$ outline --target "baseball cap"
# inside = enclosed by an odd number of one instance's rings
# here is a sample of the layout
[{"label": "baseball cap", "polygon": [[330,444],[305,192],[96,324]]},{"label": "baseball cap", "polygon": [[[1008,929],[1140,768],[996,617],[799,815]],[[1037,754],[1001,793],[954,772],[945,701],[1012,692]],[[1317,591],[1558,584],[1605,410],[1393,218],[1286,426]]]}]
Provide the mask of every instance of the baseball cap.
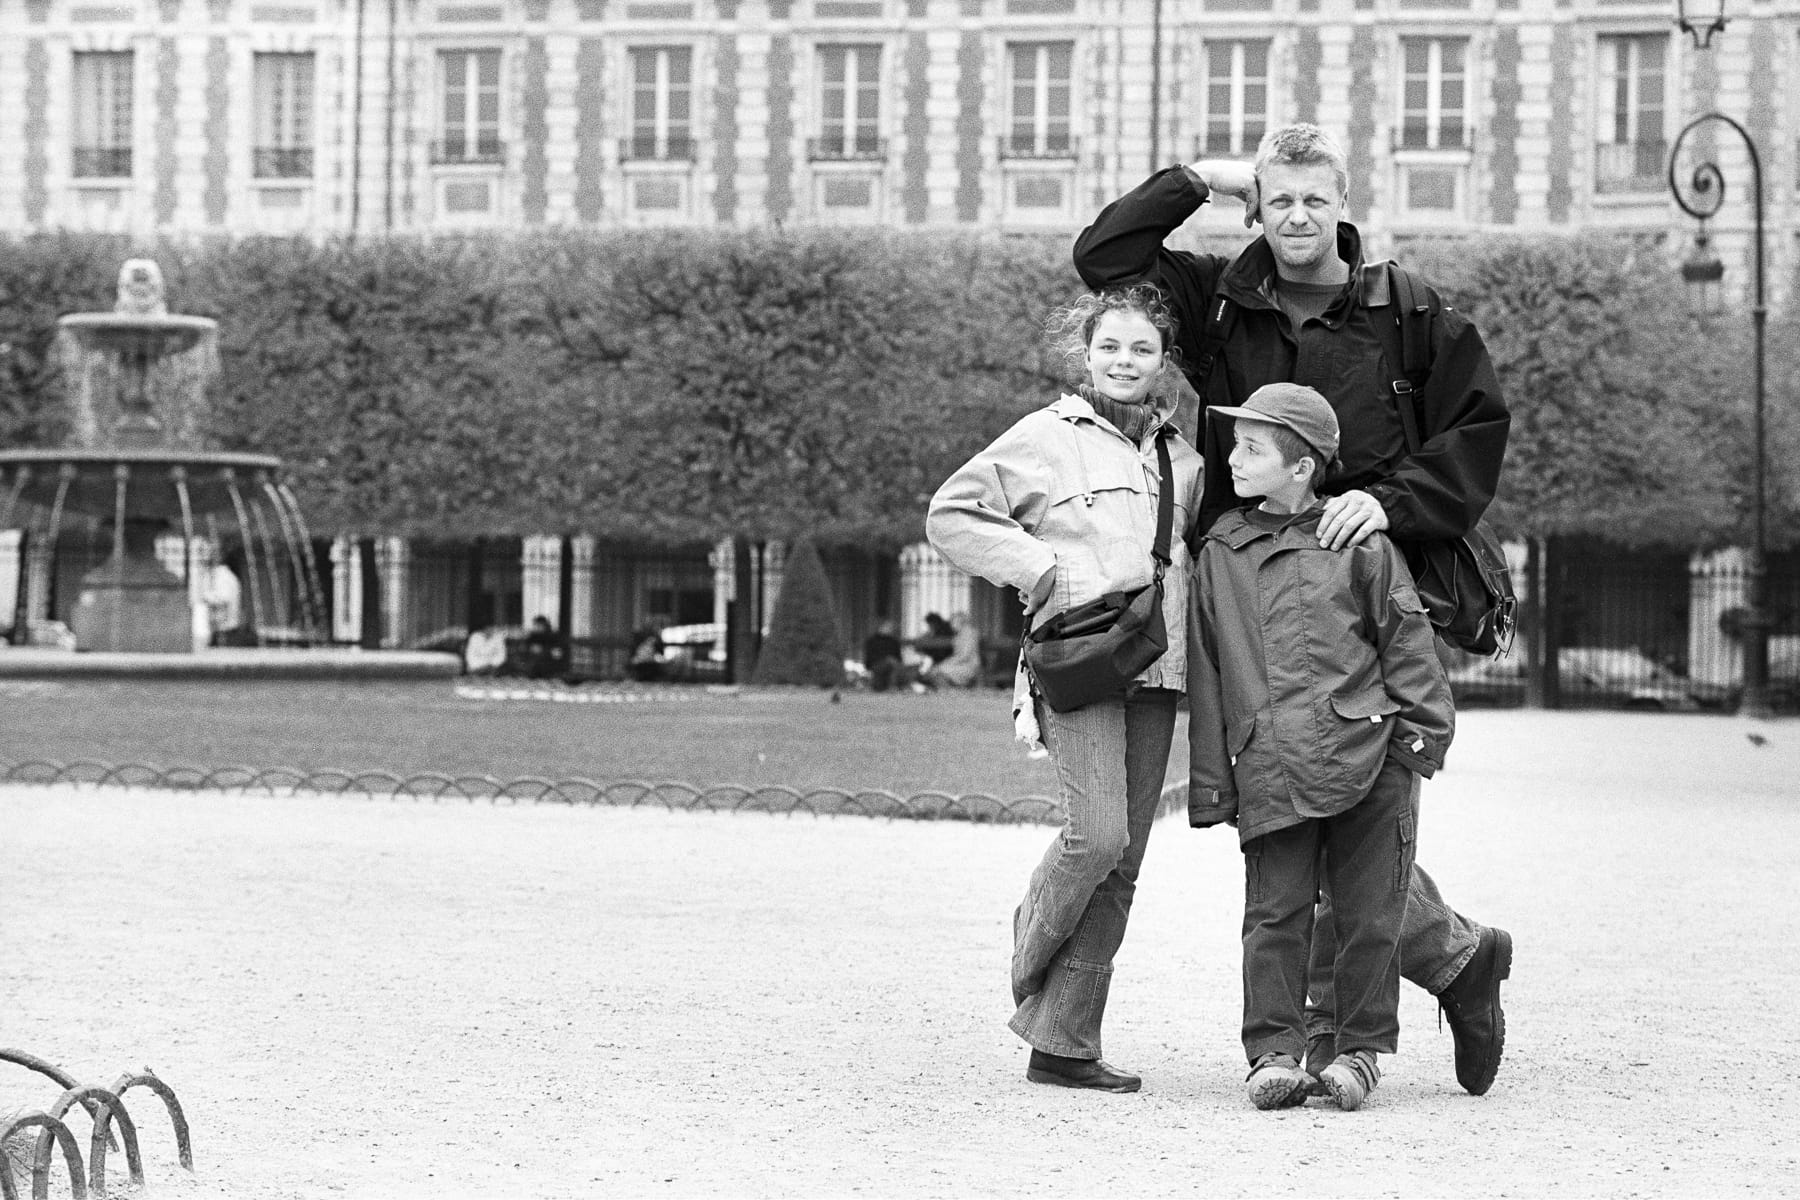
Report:
[{"label": "baseball cap", "polygon": [[1279,382],[1262,386],[1254,391],[1242,407],[1214,407],[1207,410],[1211,414],[1262,421],[1287,427],[1305,439],[1328,463],[1336,456],[1340,439],[1339,425],[1335,412],[1319,392],[1308,386],[1287,382]]}]

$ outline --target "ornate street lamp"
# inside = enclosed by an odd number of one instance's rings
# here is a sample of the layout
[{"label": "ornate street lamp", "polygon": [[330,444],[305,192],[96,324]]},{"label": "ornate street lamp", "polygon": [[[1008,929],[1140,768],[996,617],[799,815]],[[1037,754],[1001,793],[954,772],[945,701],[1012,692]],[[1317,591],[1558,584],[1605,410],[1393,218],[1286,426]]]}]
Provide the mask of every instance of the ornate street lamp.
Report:
[{"label": "ornate street lamp", "polygon": [[[1764,204],[1760,156],[1754,140],[1741,123],[1718,112],[1706,112],[1688,123],[1674,141],[1669,164],[1669,186],[1680,208],[1701,222],[1694,253],[1681,267],[1684,280],[1703,285],[1716,283],[1723,275],[1723,264],[1709,251],[1704,222],[1718,212],[1725,198],[1725,176],[1715,162],[1705,159],[1695,166],[1684,191],[1677,167],[1683,142],[1700,125],[1723,124],[1739,136],[1748,152],[1754,220],[1753,244],[1754,288],[1752,315],[1754,342],[1754,439],[1753,506],[1754,536],[1749,567],[1749,605],[1740,622],[1744,654],[1744,681],[1741,712],[1761,719],[1771,715],[1768,688],[1768,611],[1766,599],[1765,361]],[[1686,18],[1684,2],[1680,27],[1693,33],[1702,48],[1707,40]],[[1725,26],[1721,1],[1719,15],[1704,31],[1707,36]]]},{"label": "ornate street lamp", "polygon": [[1724,30],[1727,20],[1724,14],[1724,0],[1695,0],[1691,7],[1688,0],[1677,0],[1678,13],[1676,23],[1679,29],[1693,36],[1697,47],[1703,49],[1709,48],[1712,35]]}]

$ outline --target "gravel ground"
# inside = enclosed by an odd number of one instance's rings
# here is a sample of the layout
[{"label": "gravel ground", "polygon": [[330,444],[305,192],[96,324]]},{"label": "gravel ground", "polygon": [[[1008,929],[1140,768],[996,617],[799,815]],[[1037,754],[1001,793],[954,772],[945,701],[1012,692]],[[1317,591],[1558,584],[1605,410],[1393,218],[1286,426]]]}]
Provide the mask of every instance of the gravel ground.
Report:
[{"label": "gravel ground", "polygon": [[[1147,1079],[1134,1097],[1058,1091],[1024,1081],[1024,1050],[1007,1030],[1007,918],[1049,829],[608,809],[23,787],[0,789],[7,871],[0,887],[0,1043],[37,1053],[96,1083],[148,1064],[180,1093],[193,1128],[196,1173],[178,1170],[166,1120],[137,1100],[151,1196],[260,1198],[367,1197],[1241,1195],[1800,1196],[1787,1036],[1800,1012],[1800,899],[1790,879],[1800,842],[1800,726],[1708,717],[1483,712],[1466,715],[1450,769],[1426,789],[1420,856],[1456,904],[1515,933],[1507,1057],[1494,1091],[1479,1100],[1459,1091],[1431,1000],[1405,989],[1402,1047],[1366,1108],[1256,1113],[1242,1096],[1237,948],[1240,864],[1230,833],[1159,824],[1115,984],[1105,1053]],[[48,1105],[54,1086],[0,1063],[0,1110]]]}]

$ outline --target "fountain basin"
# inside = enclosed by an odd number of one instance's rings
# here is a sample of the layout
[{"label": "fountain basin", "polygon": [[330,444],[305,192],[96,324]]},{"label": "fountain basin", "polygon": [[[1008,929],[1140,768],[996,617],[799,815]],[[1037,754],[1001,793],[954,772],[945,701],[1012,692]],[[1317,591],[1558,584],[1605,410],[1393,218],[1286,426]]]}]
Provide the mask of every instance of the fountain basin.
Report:
[{"label": "fountain basin", "polygon": [[296,504],[279,479],[280,460],[268,455],[147,447],[0,450],[0,527],[7,527],[16,513],[34,511],[42,516],[41,533],[53,547],[71,517],[110,525],[114,553],[107,562],[84,577],[68,620],[82,651],[160,653],[191,649],[195,638],[189,582],[157,561],[155,545],[160,533],[180,534],[185,546],[203,534],[233,533],[246,546],[245,581],[252,607],[277,625],[306,627],[320,638],[317,583],[308,576],[304,527]]},{"label": "fountain basin", "polygon": [[[96,448],[0,450],[0,506],[9,498],[50,510],[60,504],[62,512],[110,518],[116,516],[123,482],[126,511],[133,517],[161,518],[180,530],[184,517],[181,491],[187,491],[187,517],[214,512],[235,513],[237,502],[252,499],[277,476],[282,460],[263,454],[146,448]],[[0,523],[10,514],[0,511]]]},{"label": "fountain basin", "polygon": [[84,345],[139,359],[155,359],[191,349],[217,328],[217,322],[210,318],[177,314],[94,312],[65,315],[59,319],[59,326],[75,335]]}]

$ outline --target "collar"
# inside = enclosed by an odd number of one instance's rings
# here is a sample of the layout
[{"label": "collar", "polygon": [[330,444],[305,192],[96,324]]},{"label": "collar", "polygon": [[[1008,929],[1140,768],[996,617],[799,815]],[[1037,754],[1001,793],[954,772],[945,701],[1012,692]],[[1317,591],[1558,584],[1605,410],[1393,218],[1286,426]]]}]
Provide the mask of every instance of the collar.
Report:
[{"label": "collar", "polygon": [[[1276,308],[1274,285],[1277,270],[1273,252],[1264,237],[1258,237],[1244,249],[1226,270],[1221,281],[1233,300],[1242,305]],[[1349,281],[1346,286],[1352,297],[1366,307],[1382,307],[1389,303],[1386,262],[1364,263],[1361,233],[1351,222],[1340,220],[1337,227],[1337,255],[1350,266]]]},{"label": "collar", "polygon": [[[1064,392],[1046,408],[1052,415],[1072,423],[1083,420],[1098,423],[1099,419],[1092,406],[1076,393]],[[1174,412],[1173,403],[1157,408],[1149,432],[1153,432],[1169,422]]]},{"label": "collar", "polygon": [[1291,517],[1277,528],[1263,528],[1248,520],[1245,508],[1241,507],[1230,510],[1218,518],[1208,536],[1221,542],[1234,551],[1263,538],[1275,539],[1292,548],[1318,548],[1317,529],[1323,514],[1323,502],[1319,501]]}]

